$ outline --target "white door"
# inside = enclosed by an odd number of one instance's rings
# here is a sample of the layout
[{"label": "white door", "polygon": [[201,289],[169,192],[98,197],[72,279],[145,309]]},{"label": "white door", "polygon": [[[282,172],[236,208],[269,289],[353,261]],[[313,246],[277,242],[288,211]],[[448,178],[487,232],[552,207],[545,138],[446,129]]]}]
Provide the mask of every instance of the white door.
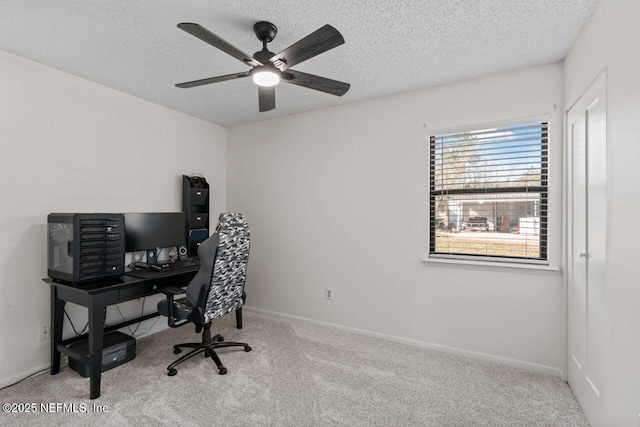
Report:
[{"label": "white door", "polygon": [[568,226],[568,267],[567,271],[568,285],[568,374],[569,384],[591,424],[595,427],[604,426],[604,371],[606,350],[605,345],[605,266],[607,223],[606,189],[607,185],[606,150],[606,70],[599,77],[567,114],[568,168],[567,180],[568,184],[567,212]]}]

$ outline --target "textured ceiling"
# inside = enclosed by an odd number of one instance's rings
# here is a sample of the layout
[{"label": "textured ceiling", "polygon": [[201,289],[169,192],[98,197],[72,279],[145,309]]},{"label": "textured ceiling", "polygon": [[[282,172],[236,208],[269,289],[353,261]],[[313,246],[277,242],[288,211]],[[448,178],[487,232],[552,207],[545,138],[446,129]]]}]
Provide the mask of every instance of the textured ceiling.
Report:
[{"label": "textured ceiling", "polygon": [[[561,61],[591,13],[597,0],[364,0],[358,1],[332,0],[110,0],[0,0],[0,49],[78,76],[224,126],[229,126],[336,105],[519,68]],[[257,88],[248,78],[187,89],[175,88],[175,83],[250,70],[244,64],[176,27],[179,22],[197,22],[250,55],[261,49],[261,45],[252,31],[253,24],[261,19],[273,22],[280,30],[269,48],[276,53],[324,25],[330,24],[340,31],[346,40],[345,44],[298,65],[294,69],[350,83],[352,87],[346,95],[339,97],[288,84],[277,85],[276,110],[258,114]]]}]

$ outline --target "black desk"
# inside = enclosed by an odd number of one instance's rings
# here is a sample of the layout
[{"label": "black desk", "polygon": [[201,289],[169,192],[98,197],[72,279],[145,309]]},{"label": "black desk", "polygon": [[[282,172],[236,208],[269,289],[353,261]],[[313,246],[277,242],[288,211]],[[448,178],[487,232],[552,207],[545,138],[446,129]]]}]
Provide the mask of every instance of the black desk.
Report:
[{"label": "black desk", "polygon": [[[162,286],[172,286],[183,287],[187,285],[199,270],[199,265],[185,269],[145,274],[145,278],[124,275],[122,279],[113,279],[103,280],[77,285],[57,281],[53,279],[42,279],[51,285],[51,323],[52,327],[51,350],[51,374],[56,375],[60,370],[61,352],[83,363],[88,363],[90,382],[90,398],[94,399],[100,397],[100,385],[102,369],[103,333],[158,316],[160,314],[155,313],[105,328],[103,323],[104,310],[107,306],[159,293]],[[66,347],[85,338],[87,334],[62,341],[62,336],[64,317],[64,307],[66,302],[71,302],[88,308],[89,331],[88,336],[89,357]],[[237,324],[240,329],[242,324]]]}]

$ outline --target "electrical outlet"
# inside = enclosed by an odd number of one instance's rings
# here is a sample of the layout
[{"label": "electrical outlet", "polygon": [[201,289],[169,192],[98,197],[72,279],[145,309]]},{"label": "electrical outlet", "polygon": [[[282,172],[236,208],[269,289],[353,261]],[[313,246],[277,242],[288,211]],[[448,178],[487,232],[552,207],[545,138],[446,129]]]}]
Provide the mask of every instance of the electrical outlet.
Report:
[{"label": "electrical outlet", "polygon": [[42,341],[49,339],[49,325],[41,325],[39,329],[39,340]]},{"label": "electrical outlet", "polygon": [[330,300],[334,299],[333,298],[333,292],[332,288],[325,288],[325,299]]}]

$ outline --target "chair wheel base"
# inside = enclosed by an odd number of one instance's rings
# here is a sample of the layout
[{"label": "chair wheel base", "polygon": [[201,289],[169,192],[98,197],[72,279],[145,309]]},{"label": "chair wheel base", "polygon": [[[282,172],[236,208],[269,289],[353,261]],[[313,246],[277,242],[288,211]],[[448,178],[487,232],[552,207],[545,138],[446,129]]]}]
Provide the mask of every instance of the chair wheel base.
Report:
[{"label": "chair wheel base", "polygon": [[227,371],[215,350],[219,348],[227,348],[231,347],[235,348],[242,347],[246,353],[253,350],[247,343],[235,342],[227,342],[222,335],[218,334],[211,336],[210,329],[212,323],[203,324],[202,337],[201,343],[186,343],[174,345],[173,350],[174,354],[179,354],[186,350],[188,351],[167,367],[168,372],[168,376],[175,376],[177,373],[176,366],[202,353],[205,358],[210,358],[215,364],[218,370],[219,375],[227,375]]}]

